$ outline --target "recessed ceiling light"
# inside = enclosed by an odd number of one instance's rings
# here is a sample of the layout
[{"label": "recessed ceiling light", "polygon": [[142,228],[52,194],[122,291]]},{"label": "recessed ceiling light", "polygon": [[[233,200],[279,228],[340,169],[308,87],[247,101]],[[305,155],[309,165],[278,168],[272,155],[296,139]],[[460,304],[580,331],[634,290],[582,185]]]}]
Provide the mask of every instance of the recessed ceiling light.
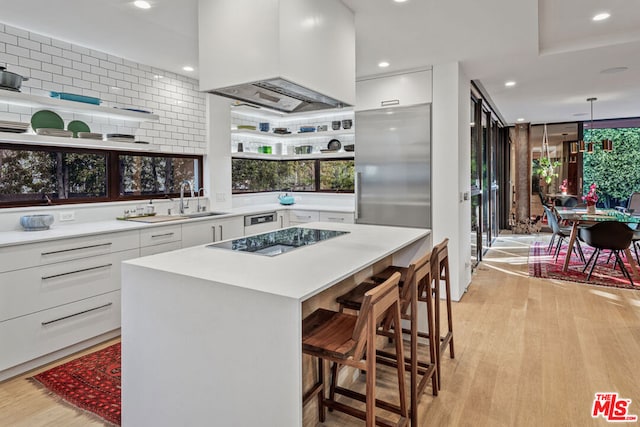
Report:
[{"label": "recessed ceiling light", "polygon": [[628,70],[629,68],[625,66],[622,66],[618,67],[613,67],[605,69],[599,72],[602,74],[611,74],[623,72]]},{"label": "recessed ceiling light", "polygon": [[190,72],[194,71],[194,68],[190,66],[184,66],[183,69],[185,71]]},{"label": "recessed ceiling light", "polygon": [[608,19],[610,16],[610,14],[605,12],[604,13],[600,13],[595,15],[592,19],[594,21],[600,21]]},{"label": "recessed ceiling light", "polygon": [[526,119],[523,118],[517,118],[517,122],[522,122]]},{"label": "recessed ceiling light", "polygon": [[386,61],[382,61],[378,63],[378,66],[381,68],[385,68],[390,66],[390,63]]},{"label": "recessed ceiling light", "polygon": [[135,2],[134,0],[134,5],[139,8],[143,9],[147,9],[151,8],[151,4],[148,2],[144,0],[136,0]]},{"label": "recessed ceiling light", "polygon": [[409,0],[394,0],[394,2],[399,3],[403,3]]},{"label": "recessed ceiling light", "polygon": [[505,81],[505,86],[508,87],[512,87],[516,85],[516,82],[514,81],[507,81],[506,83]]}]

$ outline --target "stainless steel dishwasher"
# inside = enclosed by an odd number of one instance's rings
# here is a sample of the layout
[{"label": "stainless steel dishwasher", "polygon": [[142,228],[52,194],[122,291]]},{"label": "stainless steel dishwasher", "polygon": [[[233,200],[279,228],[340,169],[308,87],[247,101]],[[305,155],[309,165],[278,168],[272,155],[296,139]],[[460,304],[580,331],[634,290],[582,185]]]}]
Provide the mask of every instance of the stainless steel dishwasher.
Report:
[{"label": "stainless steel dishwasher", "polygon": [[244,235],[249,235],[258,234],[275,230],[280,228],[280,224],[278,221],[278,217],[277,212],[268,212],[252,215],[248,215],[244,217],[245,221]]}]

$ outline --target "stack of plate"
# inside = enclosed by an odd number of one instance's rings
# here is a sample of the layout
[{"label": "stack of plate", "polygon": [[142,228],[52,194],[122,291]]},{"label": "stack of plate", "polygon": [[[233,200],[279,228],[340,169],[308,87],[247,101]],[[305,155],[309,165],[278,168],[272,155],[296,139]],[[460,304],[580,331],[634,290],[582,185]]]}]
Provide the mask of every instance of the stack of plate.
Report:
[{"label": "stack of plate", "polygon": [[107,141],[122,142],[128,142],[133,143],[135,140],[135,135],[121,134],[107,134],[106,137]]},{"label": "stack of plate", "polygon": [[25,133],[29,126],[29,123],[16,122],[12,121],[6,121],[0,120],[0,132],[21,133]]},{"label": "stack of plate", "polygon": [[36,130],[36,134],[41,135],[49,136],[62,137],[71,137],[73,136],[73,132],[67,130],[54,128],[37,128]]},{"label": "stack of plate", "polygon": [[86,132],[77,132],[78,139],[79,138],[89,139],[98,140],[102,140],[104,136],[100,133]]}]

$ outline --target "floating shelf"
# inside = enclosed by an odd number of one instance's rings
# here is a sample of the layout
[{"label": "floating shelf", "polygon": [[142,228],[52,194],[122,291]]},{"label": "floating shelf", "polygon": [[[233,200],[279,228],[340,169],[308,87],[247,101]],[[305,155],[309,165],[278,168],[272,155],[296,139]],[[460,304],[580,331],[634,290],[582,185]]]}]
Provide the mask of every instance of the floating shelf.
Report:
[{"label": "floating shelf", "polygon": [[353,159],[355,153],[353,152],[320,153],[305,154],[297,155],[286,155],[268,154],[245,152],[232,153],[232,158],[239,159],[271,160],[303,160],[326,159]]},{"label": "floating shelf", "polygon": [[58,99],[5,90],[0,90],[0,103],[24,106],[34,108],[45,108],[59,111],[83,114],[132,121],[159,121],[159,116],[155,114],[144,113],[85,103]]},{"label": "floating shelf", "polygon": [[0,143],[40,146],[50,146],[74,148],[109,150],[145,152],[155,152],[159,151],[156,145],[120,142],[77,138],[70,138],[29,134],[21,134],[0,132]]},{"label": "floating shelf", "polygon": [[268,138],[281,138],[285,139],[298,138],[334,138],[340,136],[354,135],[354,129],[345,130],[314,132],[295,133],[287,134],[278,134],[271,132],[263,132],[256,130],[238,129],[234,129],[230,131],[232,135],[242,135],[250,137],[258,136]]}]

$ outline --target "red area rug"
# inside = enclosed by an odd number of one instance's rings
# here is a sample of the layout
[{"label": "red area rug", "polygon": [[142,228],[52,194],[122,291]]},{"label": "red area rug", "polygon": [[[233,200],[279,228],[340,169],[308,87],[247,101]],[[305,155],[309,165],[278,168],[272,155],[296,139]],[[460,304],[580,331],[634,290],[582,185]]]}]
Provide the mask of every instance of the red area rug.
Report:
[{"label": "red area rug", "polygon": [[31,380],[47,388],[52,394],[75,407],[93,414],[110,424],[119,426],[121,422],[121,344],[117,343],[106,348],[71,361],[34,376]]},{"label": "red area rug", "polygon": [[[530,276],[550,279],[565,280],[582,283],[612,287],[631,289],[640,289],[640,280],[634,280],[634,285],[631,285],[628,279],[624,277],[619,268],[613,269],[613,258],[607,266],[605,263],[610,255],[608,251],[601,255],[589,281],[587,281],[588,268],[583,274],[584,264],[579,258],[577,254],[573,251],[568,271],[563,273],[562,269],[567,249],[566,243],[562,247],[556,263],[554,257],[546,252],[547,244],[540,242],[536,242],[531,245],[530,250],[528,263]],[[588,261],[594,250],[593,248],[582,245],[585,258]],[[631,272],[628,262],[623,258],[627,271]]]}]

